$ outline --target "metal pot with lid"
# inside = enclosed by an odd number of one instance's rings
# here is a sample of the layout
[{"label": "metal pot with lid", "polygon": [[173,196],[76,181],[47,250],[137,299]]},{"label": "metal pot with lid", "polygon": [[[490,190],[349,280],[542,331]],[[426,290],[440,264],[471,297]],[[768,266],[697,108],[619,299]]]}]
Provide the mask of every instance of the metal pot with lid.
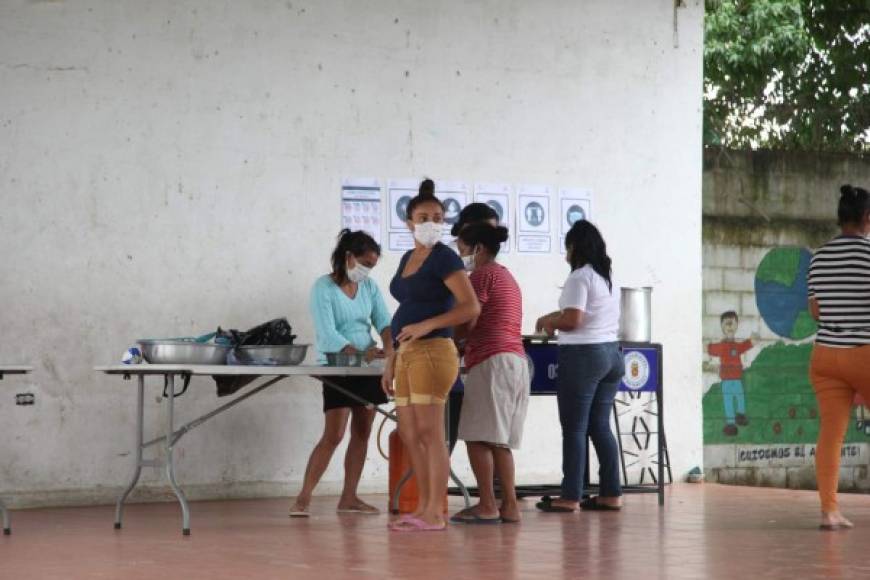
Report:
[{"label": "metal pot with lid", "polygon": [[619,330],[620,340],[628,342],[651,342],[651,299],[652,287],[622,287],[620,305],[620,326]]}]

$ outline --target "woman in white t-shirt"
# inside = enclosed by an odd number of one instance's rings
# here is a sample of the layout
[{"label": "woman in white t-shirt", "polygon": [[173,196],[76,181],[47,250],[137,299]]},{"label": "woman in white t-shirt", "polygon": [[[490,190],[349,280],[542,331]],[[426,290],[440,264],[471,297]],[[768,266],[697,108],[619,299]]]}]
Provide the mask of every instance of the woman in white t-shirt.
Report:
[{"label": "woman in white t-shirt", "polygon": [[[557,397],[563,436],[563,476],[561,496],[557,498],[544,497],[536,506],[546,512],[574,512],[579,508],[589,510],[620,510],[622,504],[619,477],[619,456],[617,444],[610,426],[613,401],[624,372],[624,362],[618,339],[620,309],[618,292],[612,280],[611,259],[607,256],[605,243],[598,229],[586,220],[574,224],[565,239],[567,258],[572,271],[565,283],[559,302],[559,310],[537,320],[537,331],[553,335],[558,331],[558,362]],[[591,438],[600,462],[600,495],[581,502],[586,464],[586,436]]]}]

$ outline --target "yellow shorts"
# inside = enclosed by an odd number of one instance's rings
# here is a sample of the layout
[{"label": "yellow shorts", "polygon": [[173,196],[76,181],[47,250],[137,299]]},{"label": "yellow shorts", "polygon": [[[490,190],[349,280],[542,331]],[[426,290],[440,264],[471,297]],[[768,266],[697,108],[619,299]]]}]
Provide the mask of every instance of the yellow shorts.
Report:
[{"label": "yellow shorts", "polygon": [[406,406],[410,404],[444,404],[449,393],[458,378],[459,368],[459,355],[453,341],[447,338],[432,338],[403,343],[399,348],[395,363],[395,405]]}]

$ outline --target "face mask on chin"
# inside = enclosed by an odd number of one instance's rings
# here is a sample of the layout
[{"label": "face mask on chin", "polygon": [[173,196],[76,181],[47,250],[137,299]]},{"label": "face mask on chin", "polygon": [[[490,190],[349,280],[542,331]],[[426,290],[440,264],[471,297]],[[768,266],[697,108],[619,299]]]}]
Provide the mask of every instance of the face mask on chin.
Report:
[{"label": "face mask on chin", "polygon": [[350,281],[354,283],[359,283],[365,280],[369,276],[371,272],[371,268],[364,266],[358,263],[355,266],[347,271],[347,276]]},{"label": "face mask on chin", "polygon": [[432,247],[441,240],[443,228],[443,224],[429,221],[431,222],[416,223],[414,229],[414,236],[415,240],[425,247],[430,248]]}]

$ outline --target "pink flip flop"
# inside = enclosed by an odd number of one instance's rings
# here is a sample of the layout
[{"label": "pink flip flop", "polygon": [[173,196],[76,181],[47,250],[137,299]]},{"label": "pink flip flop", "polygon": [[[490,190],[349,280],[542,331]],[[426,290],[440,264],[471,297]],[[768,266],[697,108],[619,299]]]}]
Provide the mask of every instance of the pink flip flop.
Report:
[{"label": "pink flip flop", "polygon": [[397,525],[403,524],[411,519],[417,519],[410,514],[405,513],[395,520],[387,523],[387,528],[391,528]]},{"label": "pink flip flop", "polygon": [[413,517],[408,517],[410,518],[398,521],[390,527],[390,531],[401,532],[413,532],[436,531],[445,531],[447,527],[446,523],[440,525],[430,524],[421,519]]}]

